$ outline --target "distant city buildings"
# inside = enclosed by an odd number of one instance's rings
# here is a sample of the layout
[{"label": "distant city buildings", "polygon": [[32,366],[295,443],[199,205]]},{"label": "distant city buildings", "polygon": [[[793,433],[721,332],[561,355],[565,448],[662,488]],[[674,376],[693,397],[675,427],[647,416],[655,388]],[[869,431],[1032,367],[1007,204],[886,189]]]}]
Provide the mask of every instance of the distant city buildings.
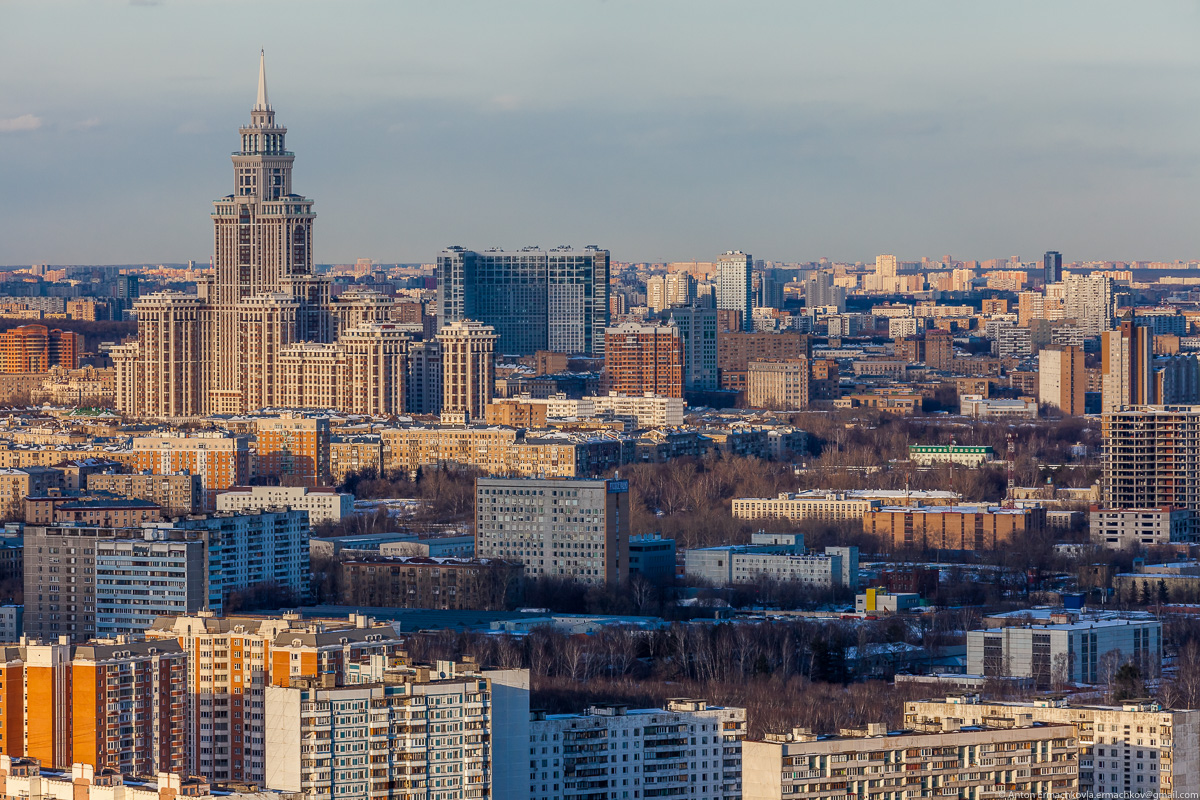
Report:
[{"label": "distant city buildings", "polygon": [[719,256],[717,262],[716,308],[740,313],[740,328],[745,331],[753,331],[752,314],[753,301],[752,288],[752,256],[737,250],[730,250]]}]

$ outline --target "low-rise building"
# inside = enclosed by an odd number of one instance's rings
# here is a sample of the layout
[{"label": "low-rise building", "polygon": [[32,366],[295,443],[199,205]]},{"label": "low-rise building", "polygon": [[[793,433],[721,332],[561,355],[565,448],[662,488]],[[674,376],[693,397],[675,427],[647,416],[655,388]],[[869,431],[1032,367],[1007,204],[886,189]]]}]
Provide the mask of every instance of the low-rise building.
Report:
[{"label": "low-rise building", "polygon": [[[806,553],[802,534],[769,534],[760,532],[753,534],[750,545],[734,545],[690,549],[685,552],[685,572],[689,577],[704,580],[717,586],[766,580],[800,583],[815,589],[826,589],[857,585],[857,548],[827,548],[824,554]],[[852,558],[853,564],[843,564]]]},{"label": "low-rise building", "polygon": [[857,613],[870,614],[882,612],[893,614],[920,607],[921,603],[920,594],[900,592],[895,593],[876,587],[870,587],[865,592],[856,595],[855,609]]},{"label": "low-rise building", "polygon": [[1094,544],[1113,550],[1140,549],[1163,544],[1192,541],[1194,511],[1172,507],[1148,508],[1104,508],[1094,505],[1090,512],[1090,536]]},{"label": "low-rise building", "polygon": [[743,800],[786,800],[790,798],[869,798],[873,800],[895,800],[914,796],[984,798],[993,796],[1059,798],[1076,797],[1080,762],[1074,727],[1068,724],[1038,724],[1023,718],[1010,727],[967,727],[951,717],[938,729],[889,731],[884,724],[870,724],[864,729],[842,729],[837,736],[819,736],[804,728],[743,743]]},{"label": "low-rise building", "polygon": [[518,598],[523,571],[520,564],[488,559],[483,560],[421,557],[387,557],[381,556],[342,562],[342,594],[339,602],[343,605],[371,608],[378,607],[448,609],[457,610],[504,610],[509,600]]},{"label": "low-rise building", "polygon": [[[201,778],[163,771],[154,776],[124,774],[108,769],[97,769],[90,764],[74,763],[67,769],[44,769],[38,759],[21,757],[4,753],[0,758],[0,783],[8,796],[40,800],[64,799],[79,800],[175,800],[180,797],[201,800],[296,800],[294,795],[260,791],[253,787],[214,787]],[[179,770],[182,764],[172,764],[170,768]]]},{"label": "low-rise building", "polygon": [[250,487],[234,487],[218,492],[216,496],[216,507],[218,512],[231,511],[235,512],[256,511],[271,508],[288,508],[308,512],[310,524],[315,525],[327,522],[337,522],[353,513],[354,495],[340,492],[332,488],[299,486],[254,486]]},{"label": "low-rise building", "polygon": [[909,458],[918,465],[926,466],[941,463],[955,463],[970,467],[978,467],[985,463],[994,461],[994,452],[991,446],[969,446],[953,445],[909,445]]},{"label": "low-rise building", "polygon": [[987,419],[1005,417],[1013,417],[1031,419],[1036,419],[1038,415],[1038,402],[1036,398],[1030,397],[1023,397],[1016,399],[989,398],[978,395],[959,395],[960,415],[977,419]]},{"label": "low-rise building", "polygon": [[534,711],[529,724],[528,794],[521,793],[532,800],[590,800],[594,798],[693,796],[714,800],[739,800],[743,795],[742,741],[746,732],[745,708],[710,706],[703,700],[669,699],[664,708],[630,709],[623,705],[597,705],[580,714],[550,714]]},{"label": "low-rise building", "polygon": [[1023,534],[1040,532],[1046,527],[1046,508],[1004,508],[993,506],[951,506],[906,508],[886,507],[866,513],[863,518],[863,531],[879,538],[882,546],[894,550],[955,550],[978,551],[994,550],[1007,545]]},{"label": "low-rise building", "polygon": [[94,474],[86,476],[84,486],[90,492],[106,492],[117,496],[147,500],[160,506],[168,516],[179,516],[196,513],[203,508],[202,480],[199,474],[184,473],[162,474],[147,473],[134,474]]},{"label": "low-rise building", "polygon": [[1122,664],[1132,663],[1147,677],[1158,675],[1162,658],[1161,623],[1152,619],[1125,619],[1091,618],[1087,615],[1062,613],[1054,615],[1044,624],[1013,625],[967,632],[967,673],[987,676],[1032,678],[1039,689],[1067,683],[1097,684],[1106,681]]},{"label": "low-rise building", "polygon": [[640,575],[650,581],[657,583],[672,580],[676,572],[676,545],[674,539],[664,538],[658,533],[631,537],[629,544],[630,575]]}]

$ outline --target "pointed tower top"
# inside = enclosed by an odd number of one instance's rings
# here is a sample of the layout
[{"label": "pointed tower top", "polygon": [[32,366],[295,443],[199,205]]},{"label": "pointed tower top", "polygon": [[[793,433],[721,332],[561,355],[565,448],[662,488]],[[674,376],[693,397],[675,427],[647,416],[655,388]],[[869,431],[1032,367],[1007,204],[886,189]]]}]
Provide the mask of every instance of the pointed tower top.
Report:
[{"label": "pointed tower top", "polygon": [[258,111],[266,111],[271,110],[268,100],[265,72],[265,50],[260,50],[260,67],[258,85],[257,100],[253,110]]}]

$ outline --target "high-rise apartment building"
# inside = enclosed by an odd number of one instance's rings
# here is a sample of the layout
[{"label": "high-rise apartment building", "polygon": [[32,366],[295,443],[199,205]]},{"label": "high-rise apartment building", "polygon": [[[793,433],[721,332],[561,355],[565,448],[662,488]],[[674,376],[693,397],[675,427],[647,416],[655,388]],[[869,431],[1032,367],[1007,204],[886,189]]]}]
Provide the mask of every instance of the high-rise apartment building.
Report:
[{"label": "high-rise apartment building", "polygon": [[595,584],[623,582],[628,577],[630,524],[628,480],[581,480],[480,478],[476,482],[476,558],[496,558],[523,564],[528,577],[566,579]]},{"label": "high-rise apartment building", "polygon": [[685,391],[704,391],[717,389],[719,385],[717,350],[717,310],[697,307],[672,308],[669,324],[677,327],[683,340],[683,387]]},{"label": "high-rise apartment building", "polygon": [[211,780],[264,783],[268,777],[265,694],[268,686],[290,686],[293,681],[322,676],[334,685],[355,681],[357,671],[369,669],[372,659],[386,660],[402,654],[403,643],[392,626],[357,614],[347,621],[303,620],[296,614],[279,617],[218,617],[207,614],[161,618],[146,632],[147,643],[180,647],[189,659],[185,688],[190,701],[186,708],[186,760],[192,771]]},{"label": "high-rise apartment building", "polygon": [[476,252],[455,246],[445,249],[438,257],[438,328],[460,320],[476,320],[492,326],[498,335],[497,352],[509,355],[531,355],[539,350],[604,356],[604,331],[609,319],[609,252],[592,245],[578,251],[567,246],[548,250],[527,248],[514,252],[495,250]]},{"label": "high-rise apartment building", "polygon": [[458,320],[445,325],[438,333],[442,364],[441,376],[442,390],[441,413],[444,419],[462,423],[484,419],[486,407],[493,397],[495,384],[495,348],[498,337],[493,327],[473,320]]},{"label": "high-rise apartment building", "polygon": [[646,392],[676,398],[683,397],[684,341],[679,328],[673,325],[644,325],[628,322],[606,330],[605,384],[608,391],[631,395],[640,395]]},{"label": "high-rise apartment building", "polygon": [[48,768],[70,769],[73,764],[85,764],[97,770],[109,769],[126,774],[150,775],[186,766],[187,656],[176,643],[106,642],[75,645],[53,639],[44,642],[26,637],[18,646],[6,646],[0,658],[0,681],[5,689],[0,719],[3,735],[2,750],[7,756],[35,758]]},{"label": "high-rise apartment building", "polygon": [[743,780],[742,741],[746,732],[746,713],[744,708],[711,706],[705,700],[671,699],[661,708],[628,709],[621,705],[595,705],[578,714],[549,714],[535,710],[529,724],[528,795],[529,800],[588,800],[592,798],[684,796],[687,788],[695,789],[695,796],[713,800],[741,800]]},{"label": "high-rise apartment building", "polygon": [[239,128],[239,147],[233,154],[234,192],[214,202],[211,216],[214,234],[213,273],[200,277],[195,294],[159,292],[139,297],[133,305],[139,324],[139,340],[113,349],[117,408],[130,415],[157,418],[183,418],[209,414],[232,414],[279,406],[330,408],[356,413],[398,414],[403,408],[404,353],[411,331],[384,323],[389,298],[352,296],[332,305],[329,280],[315,274],[313,255],[313,201],[294,192],[292,182],[294,154],[286,148],[286,128],[277,124],[267,93],[264,62],[260,59],[258,93],[249,124]]},{"label": "high-rise apartment building", "polygon": [[811,341],[808,335],[792,331],[776,333],[764,332],[749,333],[743,332],[722,331],[717,334],[717,362],[721,388],[732,390],[746,390],[746,372],[751,361],[803,358],[811,358]]},{"label": "high-rise apartment building", "polygon": [[1192,540],[1200,525],[1195,517],[1200,517],[1200,482],[1195,477],[1200,474],[1200,405],[1160,406],[1135,407],[1105,412],[1102,423],[1104,445],[1102,487],[1104,507],[1112,509],[1180,509],[1192,512],[1188,538]]},{"label": "high-rise apartment building", "polygon": [[1052,346],[1042,348],[1039,353],[1039,401],[1052,407],[1067,415],[1078,416],[1084,414],[1084,395],[1086,387],[1086,376],[1082,349],[1074,346]]},{"label": "high-rise apartment building", "polygon": [[821,271],[814,274],[805,281],[805,309],[828,308],[835,308],[837,313],[844,313],[846,308],[846,291],[844,287],[835,285],[832,272]]},{"label": "high-rise apartment building", "polygon": [[123,528],[63,524],[26,526],[25,538],[24,587],[27,600],[23,621],[26,634],[50,640],[65,635],[78,644],[98,635],[110,636],[140,632],[161,615],[196,613],[205,608],[220,614],[234,592],[269,587],[299,598],[307,592],[309,573],[307,512],[278,509],[256,513],[216,514]]},{"label": "high-rise apartment building", "polygon": [[1062,254],[1057,251],[1047,251],[1043,257],[1043,266],[1044,288],[1056,283],[1059,283],[1062,279]]},{"label": "high-rise apartment building", "polygon": [[0,373],[34,373],[45,372],[55,365],[70,370],[78,368],[83,345],[82,337],[74,332],[48,328],[44,325],[31,324],[0,332]]},{"label": "high-rise apartment building", "polygon": [[742,330],[753,331],[752,307],[753,303],[752,278],[752,256],[737,250],[730,250],[719,256],[717,262],[717,281],[716,294],[717,308],[741,312],[741,320]]},{"label": "high-rise apartment building", "polygon": [[647,281],[647,306],[656,313],[660,312],[669,308],[690,305],[695,299],[696,280],[692,275],[686,272],[678,271],[668,273],[664,275],[653,275]]},{"label": "high-rise apartment building", "polygon": [[1064,279],[1065,298],[1063,316],[1075,320],[1078,327],[1093,335],[1098,335],[1113,328],[1115,309],[1112,278],[1102,274],[1079,275],[1069,274]]},{"label": "high-rise apartment building", "polygon": [[1115,411],[1126,407],[1140,405],[1151,405],[1159,401],[1154,374],[1153,334],[1150,328],[1136,325],[1130,320],[1120,322],[1119,329],[1101,333],[1102,357],[1102,411]]},{"label": "high-rise apartment building", "polygon": [[314,798],[369,797],[384,800],[499,798],[525,797],[528,726],[528,670],[481,670],[472,660],[459,663],[440,661],[428,667],[409,665],[406,659],[393,659],[370,680],[342,686],[326,679],[305,679],[287,687],[271,685],[266,688],[266,788]]}]

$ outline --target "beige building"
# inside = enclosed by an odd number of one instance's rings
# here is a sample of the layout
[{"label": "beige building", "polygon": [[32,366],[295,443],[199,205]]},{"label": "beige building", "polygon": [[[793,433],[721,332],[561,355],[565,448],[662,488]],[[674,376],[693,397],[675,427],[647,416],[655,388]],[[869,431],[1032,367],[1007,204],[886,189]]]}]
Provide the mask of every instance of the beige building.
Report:
[{"label": "beige building", "polygon": [[765,408],[791,410],[807,408],[811,398],[810,389],[810,370],[808,358],[799,358],[775,361],[752,361],[748,363],[746,375],[746,404],[753,408]]},{"label": "beige building", "polygon": [[1078,797],[1190,797],[1200,791],[1200,768],[1195,755],[1200,746],[1200,710],[1168,710],[1153,702],[1130,702],[1120,706],[1074,705],[1053,698],[1023,702],[980,702],[976,694],[929,701],[904,703],[906,726],[939,725],[953,719],[959,725],[1006,725],[1028,720],[1048,726],[1070,725],[1075,729],[1072,736],[1078,747],[1079,763]]},{"label": "beige building", "polygon": [[[266,691],[266,788],[299,793],[314,800],[360,797],[388,800],[527,797],[528,698],[529,676],[528,670],[480,670],[472,660],[459,663],[443,661],[428,667],[409,666],[406,659],[390,659],[361,682],[340,686],[319,677],[297,681],[290,686],[269,686]],[[523,708],[525,717],[513,719]]]},{"label": "beige building", "polygon": [[445,324],[438,334],[442,355],[442,380],[443,396],[441,412],[443,420],[462,423],[485,419],[485,409],[493,396],[495,380],[495,344],[498,338],[493,327],[469,319]]},{"label": "beige building", "polygon": [[94,474],[86,477],[86,487],[88,491],[103,491],[123,497],[148,500],[159,505],[167,516],[187,515],[200,511],[203,507],[202,483],[199,474],[176,473],[172,474]]},{"label": "beige building", "polygon": [[41,496],[47,494],[49,490],[63,487],[63,473],[55,469],[43,467],[27,467],[23,469],[0,469],[0,514],[9,519],[23,519],[25,503],[25,498],[29,496]]},{"label": "beige building", "polygon": [[1084,395],[1086,387],[1086,378],[1083,349],[1073,346],[1052,346],[1041,349],[1039,353],[1039,402],[1048,405],[1066,415],[1076,416],[1084,414]]},{"label": "beige building", "polygon": [[524,432],[514,428],[465,426],[445,427],[426,427],[386,428],[380,431],[383,444],[384,472],[398,471],[410,473],[421,467],[453,463],[474,466],[490,475],[565,477],[589,477],[622,464],[623,443],[619,438],[558,434],[544,438],[527,437]]},{"label": "beige building", "polygon": [[927,730],[890,731],[882,724],[870,724],[864,729],[844,729],[836,736],[818,736],[802,727],[784,735],[769,735],[761,741],[745,740],[742,745],[743,800],[771,800],[854,797],[863,800],[906,800],[913,797],[997,798],[1001,797],[1076,798],[1080,763],[1073,725],[1037,725],[1027,718],[1014,720],[1012,726],[966,730],[966,723],[952,718]]},{"label": "beige building", "polygon": [[256,486],[252,487],[236,487],[219,492],[216,496],[216,510],[241,512],[281,507],[307,511],[310,524],[315,525],[325,522],[337,522],[353,513],[354,495],[338,492],[331,488],[289,487],[285,486]]},{"label": "beige building", "polygon": [[842,491],[814,490],[796,493],[780,493],[776,498],[736,498],[730,502],[733,516],[740,519],[783,518],[797,521],[808,519],[838,520],[843,519],[861,519],[867,512],[876,510],[883,505],[905,507],[928,506],[952,506],[961,502],[961,494],[939,490],[919,491],[891,490],[867,490]]}]

